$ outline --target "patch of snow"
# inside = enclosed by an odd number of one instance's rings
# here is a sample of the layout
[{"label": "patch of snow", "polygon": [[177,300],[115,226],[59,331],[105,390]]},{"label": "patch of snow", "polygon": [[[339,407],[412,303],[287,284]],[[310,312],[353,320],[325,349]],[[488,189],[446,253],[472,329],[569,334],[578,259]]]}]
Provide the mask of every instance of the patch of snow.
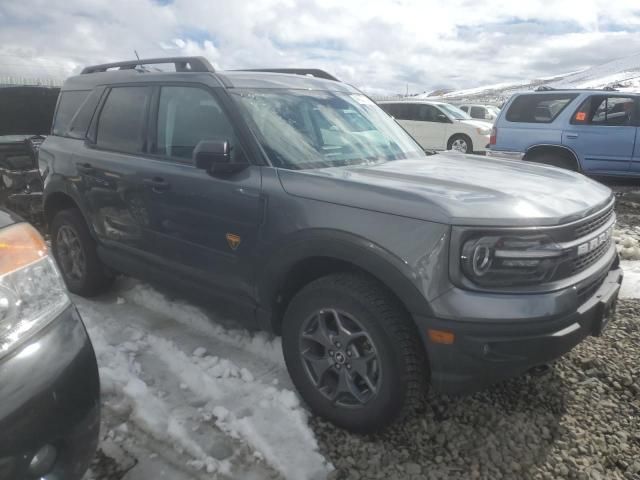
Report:
[{"label": "patch of snow", "polygon": [[620,298],[627,298],[636,299],[640,298],[640,261],[622,261],[621,263],[624,273],[624,277],[620,292]]},{"label": "patch of snow", "polygon": [[[126,478],[140,479],[155,469],[183,472],[172,476],[174,480],[194,479],[211,474],[240,478],[271,478],[274,470],[287,479],[324,479],[333,468],[318,451],[317,441],[308,425],[308,414],[293,391],[280,351],[280,342],[239,329],[227,329],[213,323],[215,319],[200,309],[180,301],[172,301],[150,287],[126,279],[115,294],[128,300],[122,303],[107,299],[75,299],[95,348],[100,371],[104,403],[103,416],[111,422],[112,441],[129,444],[141,466],[133,468]],[[148,438],[142,449],[130,439],[140,437]]]}]

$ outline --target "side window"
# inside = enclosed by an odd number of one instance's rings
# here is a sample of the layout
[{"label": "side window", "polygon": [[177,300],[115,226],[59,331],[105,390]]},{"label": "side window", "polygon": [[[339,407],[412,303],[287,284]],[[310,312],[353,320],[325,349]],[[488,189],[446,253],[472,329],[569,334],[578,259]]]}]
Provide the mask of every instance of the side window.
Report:
[{"label": "side window", "polygon": [[546,93],[544,94],[529,94],[519,95],[510,105],[506,115],[506,120],[510,122],[539,123],[550,123],[579,95],[575,93]]},{"label": "side window", "polygon": [[79,139],[84,139],[94,114],[96,108],[100,100],[103,88],[96,89],[87,97],[78,110],[71,121],[71,124],[66,134],[68,137]]},{"label": "side window", "polygon": [[396,115],[394,114],[395,110],[395,104],[379,104],[379,107],[385,112],[389,115],[395,117]]},{"label": "side window", "polygon": [[485,109],[482,107],[477,107],[475,106],[470,108],[470,115],[472,118],[481,119],[485,119]]},{"label": "side window", "polygon": [[74,116],[89,94],[89,90],[83,91],[65,91],[61,92],[53,124],[52,134],[58,136],[62,136],[66,134],[69,127]]},{"label": "side window", "polygon": [[133,87],[115,87],[110,90],[99,117],[97,127],[96,145],[101,148],[128,153],[139,153],[143,151],[144,141],[146,112],[149,99],[150,88],[145,86],[135,86]]},{"label": "side window", "polygon": [[635,115],[636,105],[634,99],[629,97],[608,97],[600,95],[588,97],[574,114],[571,121],[572,124],[612,126],[624,126],[633,125],[635,121]]},{"label": "side window", "polygon": [[465,105],[458,107],[465,112],[468,113],[469,109],[469,107]]},{"label": "side window", "polygon": [[164,156],[191,160],[194,148],[202,140],[229,140],[232,147],[236,147],[231,123],[212,94],[203,89],[195,87],[168,86],[161,88],[158,110],[157,127],[157,139],[152,152]]},{"label": "side window", "polygon": [[432,122],[437,122],[440,120],[436,117],[440,111],[431,105],[419,105],[419,120],[423,121]]},{"label": "side window", "polygon": [[399,104],[394,104],[394,108],[396,113],[395,118],[399,120],[411,120],[410,104],[406,103],[397,103]]}]

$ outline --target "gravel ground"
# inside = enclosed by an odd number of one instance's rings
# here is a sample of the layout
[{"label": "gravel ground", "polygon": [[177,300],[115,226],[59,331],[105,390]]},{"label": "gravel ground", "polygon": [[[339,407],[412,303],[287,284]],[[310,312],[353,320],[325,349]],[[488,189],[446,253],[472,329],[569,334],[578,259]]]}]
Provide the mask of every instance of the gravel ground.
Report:
[{"label": "gravel ground", "polygon": [[[517,479],[619,479],[640,480],[640,300],[620,300],[616,321],[610,324],[603,337],[588,339],[553,365],[544,375],[516,378],[470,396],[455,398],[430,394],[417,416],[382,435],[365,437],[349,434],[317,418],[311,420],[321,451],[336,467],[329,477],[333,480],[352,479]],[[616,239],[621,252],[633,259],[640,240],[640,191],[636,185],[615,187],[618,194]],[[109,452],[99,451],[92,468],[98,480],[119,480],[126,474],[126,466],[110,458]]]}]

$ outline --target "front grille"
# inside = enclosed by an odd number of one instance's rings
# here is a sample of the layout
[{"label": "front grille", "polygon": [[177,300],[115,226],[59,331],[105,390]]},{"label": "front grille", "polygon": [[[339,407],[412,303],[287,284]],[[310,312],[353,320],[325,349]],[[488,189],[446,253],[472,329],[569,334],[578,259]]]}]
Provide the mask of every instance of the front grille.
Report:
[{"label": "front grille", "polygon": [[604,281],[608,274],[605,274],[588,284],[578,289],[577,293],[579,304],[581,305],[592,296],[593,296],[600,287]]},{"label": "front grille", "polygon": [[581,256],[575,258],[572,263],[571,271],[571,275],[579,273],[598,261],[608,251],[611,244],[611,238],[606,241],[594,250]]},{"label": "front grille", "polygon": [[608,222],[614,214],[613,209],[613,204],[608,209],[596,216],[591,218],[585,222],[578,225],[575,229],[575,238],[580,238],[585,236],[595,231],[602,226]]}]

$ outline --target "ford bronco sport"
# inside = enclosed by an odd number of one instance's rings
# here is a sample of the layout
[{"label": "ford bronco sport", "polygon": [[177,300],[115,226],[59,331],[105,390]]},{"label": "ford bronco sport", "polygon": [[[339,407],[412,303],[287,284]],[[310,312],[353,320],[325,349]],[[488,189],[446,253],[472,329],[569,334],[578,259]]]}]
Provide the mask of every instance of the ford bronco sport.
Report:
[{"label": "ford bronco sport", "polygon": [[[417,143],[371,100],[356,89],[320,71],[215,71],[204,58],[193,57],[136,61],[87,67],[80,75],[68,79],[62,89],[52,132],[40,148],[39,165],[44,181],[44,208],[52,236],[52,247],[70,291],[93,296],[108,287],[115,272],[158,280],[222,299],[260,327],[282,335],[284,357],[295,386],[313,411],[345,428],[361,432],[381,429],[413,409],[427,384],[440,392],[459,393],[479,389],[557,358],[590,335],[598,335],[612,316],[622,276],[611,234],[615,219],[612,191],[582,175],[552,167],[453,154],[426,155]],[[143,65],[172,64],[176,71],[160,71]]]}]

